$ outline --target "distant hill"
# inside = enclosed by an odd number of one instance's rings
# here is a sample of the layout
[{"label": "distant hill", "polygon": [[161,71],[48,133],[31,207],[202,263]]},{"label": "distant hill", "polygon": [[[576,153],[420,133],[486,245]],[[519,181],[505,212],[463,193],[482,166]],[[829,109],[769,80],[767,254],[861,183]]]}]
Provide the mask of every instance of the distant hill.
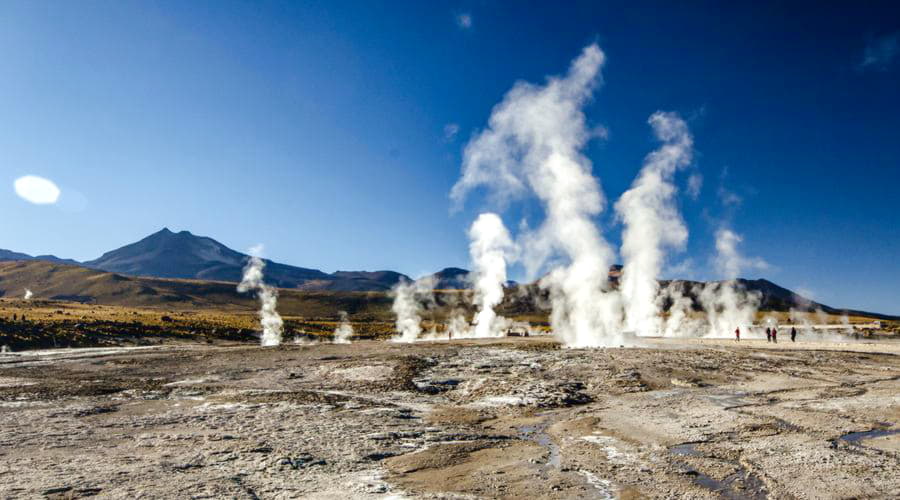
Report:
[{"label": "distant hill", "polygon": [[[249,258],[246,254],[236,251],[209,237],[197,236],[187,231],[172,232],[167,227],[139,241],[105,253],[100,258],[82,263],[49,255],[32,256],[22,253],[0,249],[0,261],[39,262],[82,266],[90,269],[114,273],[118,277],[90,278],[94,280],[108,280],[120,284],[128,280],[127,276],[195,280],[206,283],[221,282],[217,286],[227,288],[240,281],[244,267]],[[330,274],[314,269],[293,266],[266,260],[265,281],[282,289],[295,289],[306,292],[387,292],[399,281],[409,277],[394,271],[340,271]],[[762,297],[762,308],[766,310],[819,309],[832,314],[839,314],[844,311],[814,302],[767,280],[742,280],[741,283],[749,290],[758,291]],[[472,285],[469,279],[470,271],[460,268],[448,267],[433,274],[436,290],[470,290]],[[81,280],[89,276],[67,268],[66,272],[53,270],[53,289],[48,292],[55,297],[70,295],[73,300],[79,300],[77,290],[65,292],[66,286],[58,281],[63,276],[72,277],[72,289],[79,289]],[[621,276],[623,266],[613,265],[609,272],[610,282],[616,287]],[[688,295],[694,296],[690,289],[702,286],[702,282],[682,281],[688,289]],[[888,319],[894,317],[858,311],[848,311],[860,315]],[[180,290],[185,287],[168,285],[161,288],[164,297],[168,290]],[[130,297],[139,291],[128,288],[120,293],[125,297]],[[205,294],[210,286],[206,286],[196,293]],[[517,286],[516,282],[508,281],[507,287]],[[0,282],[0,293],[7,289]],[[190,299],[203,302],[202,296]],[[104,294],[85,295],[97,298]],[[149,294],[144,288],[143,295]]]},{"label": "distant hill", "polygon": [[57,257],[53,255],[45,255],[31,256],[27,254],[12,251],[3,249],[0,249],[0,261],[27,260],[39,260],[57,263],[78,265],[80,263],[72,259],[65,259]]},{"label": "distant hill", "polygon": [[[239,282],[249,256],[231,249],[211,238],[194,235],[187,231],[175,233],[166,228],[139,241],[108,252],[97,259],[83,263],[86,267],[135,276],[142,276]],[[402,275],[390,271],[372,272],[343,272],[328,274],[319,270],[286,265],[266,259],[265,281],[278,287],[308,290],[361,291],[389,289]]]},{"label": "distant hill", "polygon": [[[239,282],[249,256],[234,250],[211,238],[195,235],[188,231],[173,232],[165,228],[138,241],[107,252],[97,259],[83,262],[51,256],[33,256],[8,250],[0,250],[0,261],[25,260],[41,260],[55,263],[77,265],[99,270],[133,276]],[[281,288],[294,288],[306,291],[387,291],[402,279],[411,279],[401,273],[389,270],[375,271],[339,271],[329,274],[316,269],[299,267],[279,263],[266,259],[265,282]],[[468,269],[449,267],[434,274],[438,289],[462,290],[471,288]],[[509,281],[507,286],[514,286],[515,282]]]},{"label": "distant hill", "polygon": [[373,272],[359,271],[337,271],[331,275],[339,281],[344,288],[351,289],[347,283],[351,282],[359,284],[359,290],[370,290],[376,287],[381,290],[388,290],[402,279],[409,279],[406,275],[392,271],[377,271]]},{"label": "distant hill", "polygon": [[[238,293],[234,283],[226,282],[127,276],[79,266],[64,265],[34,260],[0,262],[0,297],[22,298],[27,288],[33,292],[35,300],[63,300],[93,304],[159,308],[169,310],[199,310],[206,309],[253,312],[259,307],[254,293]],[[337,311],[344,310],[358,318],[391,320],[391,299],[384,292],[348,292],[308,291],[281,289],[279,293],[278,310],[283,315],[314,317],[336,317]]]},{"label": "distant hill", "polygon": [[[105,253],[99,258],[84,262],[59,258],[51,255],[33,256],[23,253],[0,249],[0,261],[26,261],[37,260],[61,264],[78,265],[93,269],[133,276],[239,282],[249,256],[234,250],[209,237],[197,236],[187,231],[172,232],[167,227],[138,241]],[[403,274],[392,271],[340,271],[330,274],[314,269],[291,266],[266,259],[265,282],[281,288],[295,288],[307,291],[387,291],[402,278],[408,278]]]},{"label": "distant hill", "polygon": [[[0,297],[22,298],[27,288],[34,292],[34,300],[44,299],[73,301],[94,304],[185,310],[209,309],[252,312],[259,306],[253,293],[237,293],[235,283],[229,282],[127,276],[79,266],[59,264],[37,260],[0,261]],[[283,315],[312,317],[335,317],[340,310],[346,311],[358,319],[392,320],[391,297],[386,291],[333,291],[290,289],[280,289],[278,309]],[[898,317],[855,311],[843,311],[803,299],[792,292],[766,280],[740,280],[746,288],[762,293],[762,310],[786,311],[792,307],[820,308],[830,314],[846,314],[897,321]],[[540,304],[547,304],[546,297],[540,298],[541,292],[535,284],[527,285],[533,293],[525,295],[508,292],[499,310],[503,315],[541,315],[547,312]],[[459,307],[457,291],[450,289],[437,293],[437,303],[450,309]],[[690,296],[695,295],[689,290],[705,284],[700,282],[684,282]],[[389,280],[400,278],[390,274],[365,278]],[[457,271],[446,274],[457,277]]]},{"label": "distant hill", "polygon": [[[746,279],[737,279],[738,284],[748,291],[760,293],[760,304],[759,309],[765,311],[785,311],[794,310],[806,312],[812,312],[819,310],[829,314],[838,315],[846,314],[852,316],[860,316],[893,321],[900,319],[900,317],[864,311],[835,308],[809,299],[765,279],[750,280]],[[699,302],[696,295],[699,290],[708,283],[694,281],[674,280],[684,285],[685,294],[693,300],[695,309],[699,309]],[[665,286],[671,282],[663,281],[661,286]]]},{"label": "distant hill", "polygon": [[437,272],[432,275],[435,280],[434,289],[459,290],[472,288],[469,279],[470,271],[461,268],[449,267]]}]

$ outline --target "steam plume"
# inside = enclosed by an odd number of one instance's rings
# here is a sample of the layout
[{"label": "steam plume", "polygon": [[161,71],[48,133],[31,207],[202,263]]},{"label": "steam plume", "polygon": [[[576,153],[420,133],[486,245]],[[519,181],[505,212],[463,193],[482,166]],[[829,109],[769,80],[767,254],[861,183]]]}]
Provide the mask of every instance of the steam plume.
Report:
[{"label": "steam plume", "polygon": [[696,334],[698,327],[697,321],[690,316],[692,309],[693,301],[687,293],[686,284],[682,281],[671,281],[666,288],[662,290],[657,302],[660,311],[662,308],[662,302],[668,300],[670,303],[668,316],[665,321],[664,328],[662,332],[663,336],[668,337],[682,337],[691,335],[692,333]]},{"label": "steam plume", "polygon": [[351,343],[350,339],[354,332],[353,328],[349,321],[348,314],[346,311],[339,311],[340,319],[340,323],[334,332],[334,343],[339,344],[347,344]]},{"label": "steam plume", "polygon": [[402,280],[395,285],[391,292],[394,297],[392,310],[396,316],[396,328],[400,335],[391,340],[397,342],[414,342],[422,334],[421,318],[420,314],[422,301],[433,302],[433,289],[436,279],[432,276],[427,276],[414,281]]},{"label": "steam plume", "polygon": [[[688,232],[675,203],[676,189],[672,181],[676,170],[689,164],[691,160],[693,141],[686,123],[675,113],[656,112],[648,120],[656,136],[664,145],[648,155],[640,172],[629,190],[624,193],[614,206],[618,216],[624,223],[623,240],[621,252],[624,259],[624,266],[620,288],[625,306],[626,329],[644,335],[657,335],[661,329],[658,300],[659,289],[658,277],[663,267],[666,248],[681,249],[687,240]],[[677,316],[676,321],[683,319]]]},{"label": "steam plume", "polygon": [[498,337],[503,335],[503,330],[508,322],[502,317],[498,317],[494,309],[504,298],[504,285],[507,279],[506,256],[512,251],[513,245],[512,240],[500,217],[493,213],[483,213],[475,221],[469,230],[470,244],[470,253],[474,267],[474,300],[478,307],[478,311],[474,319],[474,337]]},{"label": "steam plume", "polygon": [[743,256],[738,249],[739,244],[743,241],[743,237],[730,229],[723,227],[716,232],[716,246],[717,254],[715,260],[716,267],[720,274],[729,279],[734,279],[738,277],[741,271],[745,268],[765,269],[769,267],[765,261],[759,258],[748,258]]},{"label": "steam plume", "polygon": [[541,285],[549,290],[552,303],[551,323],[556,334],[567,346],[591,346],[615,343],[621,321],[621,307],[617,294],[610,293],[607,275],[614,253],[591,220],[602,211],[604,200],[598,181],[591,175],[591,163],[581,152],[591,135],[581,108],[591,97],[598,80],[605,56],[597,45],[591,44],[575,59],[564,77],[552,77],[542,86],[520,82],[514,86],[492,112],[488,126],[465,147],[462,177],[452,189],[451,198],[459,205],[471,189],[483,185],[489,186],[495,198],[503,202],[532,192],[543,204],[546,216],[542,225],[534,234],[528,235],[528,245],[524,248],[526,265],[533,269],[543,267],[550,258],[560,256],[566,264],[556,267],[541,281]]},{"label": "steam plume", "polygon": [[766,267],[765,262],[760,259],[745,258],[737,249],[743,237],[727,228],[720,228],[716,234],[716,254],[715,263],[718,270],[726,279],[725,281],[708,283],[702,290],[699,297],[701,303],[707,314],[708,329],[707,336],[730,336],[734,329],[739,327],[744,333],[748,331],[755,318],[760,303],[761,295],[757,292],[748,292],[736,279],[745,267]]},{"label": "steam plume", "polygon": [[30,289],[26,289],[25,292],[24,296],[24,300],[29,300],[33,297],[33,293]]},{"label": "steam plume", "polygon": [[[260,301],[260,309],[258,313],[263,331],[261,342],[261,346],[277,346],[282,342],[283,320],[276,310],[277,302],[277,289],[266,284],[263,280],[263,270],[266,263],[256,255],[252,255],[244,269],[242,280],[237,287],[239,294],[254,290],[256,291]],[[260,249],[256,247],[251,253],[259,253]]]}]

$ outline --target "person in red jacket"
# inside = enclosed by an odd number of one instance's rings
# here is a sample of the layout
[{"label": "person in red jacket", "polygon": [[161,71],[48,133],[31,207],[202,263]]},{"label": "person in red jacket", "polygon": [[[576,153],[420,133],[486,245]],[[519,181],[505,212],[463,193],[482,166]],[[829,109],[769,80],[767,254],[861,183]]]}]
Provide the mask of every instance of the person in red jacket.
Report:
[{"label": "person in red jacket", "polygon": [[740,330],[738,326],[735,331],[736,341],[740,341]]},{"label": "person in red jacket", "polygon": [[772,341],[775,343],[777,343],[777,329],[773,327],[772,330]]}]

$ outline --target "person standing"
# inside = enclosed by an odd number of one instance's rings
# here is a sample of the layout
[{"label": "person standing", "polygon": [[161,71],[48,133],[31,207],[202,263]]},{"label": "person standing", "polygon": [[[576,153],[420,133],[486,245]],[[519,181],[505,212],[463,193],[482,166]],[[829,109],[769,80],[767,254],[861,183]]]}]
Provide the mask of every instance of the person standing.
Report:
[{"label": "person standing", "polygon": [[793,326],[792,325],[791,334],[791,341],[794,342],[796,338],[797,332],[796,328]]},{"label": "person standing", "polygon": [[774,327],[773,326],[771,333],[773,343],[777,343],[777,329]]},{"label": "person standing", "polygon": [[736,341],[740,342],[740,329],[738,326],[735,331]]},{"label": "person standing", "polygon": [[766,329],[767,342],[771,342],[771,329],[772,328],[768,327]]}]

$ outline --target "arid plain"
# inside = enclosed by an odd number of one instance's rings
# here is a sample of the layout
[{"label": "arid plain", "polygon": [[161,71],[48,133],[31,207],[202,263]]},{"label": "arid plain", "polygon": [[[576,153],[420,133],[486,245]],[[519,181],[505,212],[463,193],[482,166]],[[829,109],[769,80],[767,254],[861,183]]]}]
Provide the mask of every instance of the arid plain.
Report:
[{"label": "arid plain", "polygon": [[[190,498],[811,498],[894,497],[900,492],[900,344],[890,335],[858,340],[802,335],[797,343],[714,339],[646,339],[633,348],[564,349],[549,336],[405,343],[354,339],[352,344],[332,345],[324,335],[308,334],[274,348],[259,348],[250,333],[254,316],[175,312],[162,322],[162,311],[40,302],[26,305],[6,299],[0,316],[25,307],[41,330],[64,317],[96,328],[106,321],[145,325],[154,335],[107,334],[97,347],[0,353],[0,491],[4,498],[75,498],[79,497]],[[333,324],[304,320],[307,328],[325,333]],[[213,317],[225,318],[213,335],[206,325]],[[302,323],[287,317],[288,332]],[[369,330],[391,329],[375,321]],[[365,322],[355,322],[356,331],[366,332]]]}]

